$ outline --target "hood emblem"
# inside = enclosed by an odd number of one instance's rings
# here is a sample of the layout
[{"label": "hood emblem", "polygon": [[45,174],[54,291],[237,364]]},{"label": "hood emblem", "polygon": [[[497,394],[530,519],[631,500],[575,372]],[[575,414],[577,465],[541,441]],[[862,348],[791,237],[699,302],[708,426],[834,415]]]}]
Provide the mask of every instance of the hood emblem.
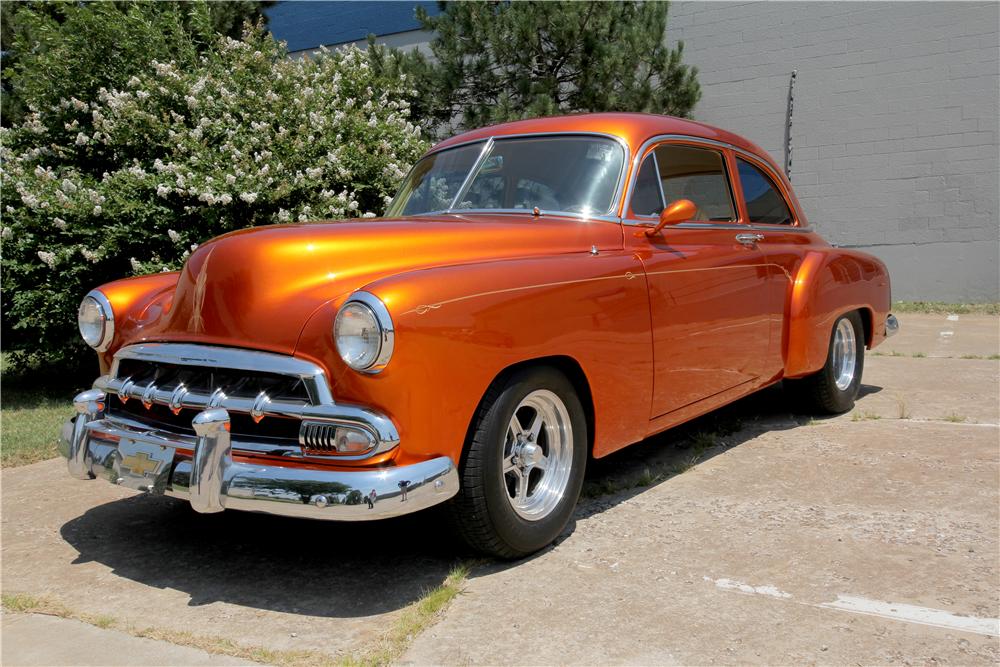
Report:
[{"label": "hood emblem", "polygon": [[188,324],[188,330],[193,333],[200,333],[204,331],[205,325],[202,313],[204,302],[207,283],[207,271],[210,259],[214,248],[211,248],[206,256],[198,272],[195,283],[194,295],[191,315]]}]

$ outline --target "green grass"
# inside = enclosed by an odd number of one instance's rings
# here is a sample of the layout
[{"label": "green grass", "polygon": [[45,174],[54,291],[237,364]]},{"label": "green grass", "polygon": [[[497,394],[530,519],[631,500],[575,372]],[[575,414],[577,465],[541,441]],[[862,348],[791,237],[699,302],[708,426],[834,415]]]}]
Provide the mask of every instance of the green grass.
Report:
[{"label": "green grass", "polygon": [[389,624],[379,638],[352,655],[333,656],[319,651],[305,650],[277,650],[255,645],[240,644],[225,638],[155,627],[140,628],[131,623],[113,616],[85,614],[71,609],[54,599],[20,593],[2,594],[2,607],[6,612],[42,614],[78,620],[104,629],[115,629],[132,635],[200,649],[213,654],[230,656],[281,667],[377,667],[394,664],[417,636],[433,624],[464,588],[471,568],[481,562],[475,561],[457,565],[440,585],[428,591],[418,600],[404,610],[395,621]]},{"label": "green grass", "polygon": [[958,304],[928,301],[897,301],[892,304],[892,312],[897,313],[951,314],[975,314],[996,315],[1000,314],[1000,303],[995,302],[970,304]]},{"label": "green grass", "polygon": [[55,457],[57,453],[57,442],[62,425],[72,414],[71,400],[64,398],[55,399],[40,390],[28,390],[11,387],[4,381],[0,395],[0,467],[11,467],[24,465]]},{"label": "green grass", "polygon": [[344,660],[343,664],[350,666],[360,665],[375,666],[396,664],[399,658],[414,639],[434,623],[445,609],[463,590],[473,563],[463,563],[454,567],[442,584],[424,594],[422,598],[403,611],[402,615],[385,631],[376,644],[360,654]]},{"label": "green grass", "polygon": [[966,417],[953,412],[943,418],[944,421],[955,423],[961,423],[966,421]]}]

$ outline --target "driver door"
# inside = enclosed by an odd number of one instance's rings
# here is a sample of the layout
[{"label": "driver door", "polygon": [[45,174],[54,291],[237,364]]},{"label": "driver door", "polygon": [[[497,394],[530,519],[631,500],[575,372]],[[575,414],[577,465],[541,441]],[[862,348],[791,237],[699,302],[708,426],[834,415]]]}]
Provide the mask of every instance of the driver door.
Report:
[{"label": "driver door", "polygon": [[[770,334],[767,304],[768,274],[763,255],[741,220],[733,195],[730,173],[731,158],[726,149],[694,143],[671,141],[658,144],[646,155],[638,173],[626,220],[626,234],[645,270],[649,292],[654,368],[653,392],[650,419],[655,419],[743,384],[757,380],[764,370]],[[696,220],[666,227],[656,236],[646,235],[665,205],[682,198],[696,203]]]}]

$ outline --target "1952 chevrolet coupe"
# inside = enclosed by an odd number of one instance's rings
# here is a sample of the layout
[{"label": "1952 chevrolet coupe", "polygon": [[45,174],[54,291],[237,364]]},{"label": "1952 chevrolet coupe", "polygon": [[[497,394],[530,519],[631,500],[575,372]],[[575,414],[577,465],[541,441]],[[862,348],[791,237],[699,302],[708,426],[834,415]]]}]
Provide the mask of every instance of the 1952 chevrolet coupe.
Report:
[{"label": "1952 chevrolet coupe", "polygon": [[126,487],[184,498],[200,513],[234,509],[350,522],[396,516],[447,501],[458,530],[474,548],[503,557],[518,557],[544,547],[564,529],[577,501],[589,455],[598,458],[782,380],[819,412],[850,410],[861,382],[864,353],[896,331],[886,267],[873,256],[831,246],[810,228],[787,179],[763,150],[738,136],[700,123],[642,114],[593,114],[515,122],[461,134],[434,147],[410,172],[384,218],[262,227],[230,233],[200,245],[181,271],[114,281],[89,292],[78,311],[81,335],[99,354],[102,375],[73,402],[78,415],[63,428],[62,445],[72,476],[83,479],[101,476]]}]

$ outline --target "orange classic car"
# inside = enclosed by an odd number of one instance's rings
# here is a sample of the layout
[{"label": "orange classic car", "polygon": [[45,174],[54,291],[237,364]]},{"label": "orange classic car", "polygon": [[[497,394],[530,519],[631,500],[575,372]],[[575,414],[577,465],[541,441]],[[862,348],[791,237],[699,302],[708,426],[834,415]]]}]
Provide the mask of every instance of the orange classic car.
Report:
[{"label": "orange classic car", "polygon": [[342,521],[381,519],[447,502],[458,531],[479,551],[514,558],[543,548],[563,530],[577,502],[588,457],[601,457],[782,380],[818,412],[850,410],[861,380],[865,352],[896,331],[886,267],[875,257],[829,245],[810,227],[788,180],[765,151],[735,134],[695,122],[663,116],[617,113],[527,120],[471,131],[438,144],[411,169],[384,218],[261,227],[230,233],[200,245],[181,271],[114,281],[86,294],[79,311],[80,333],[99,355],[102,375],[73,401],[77,416],[63,427],[62,448],[74,478],[102,477],[129,488],[186,499],[200,513],[232,509]]}]

